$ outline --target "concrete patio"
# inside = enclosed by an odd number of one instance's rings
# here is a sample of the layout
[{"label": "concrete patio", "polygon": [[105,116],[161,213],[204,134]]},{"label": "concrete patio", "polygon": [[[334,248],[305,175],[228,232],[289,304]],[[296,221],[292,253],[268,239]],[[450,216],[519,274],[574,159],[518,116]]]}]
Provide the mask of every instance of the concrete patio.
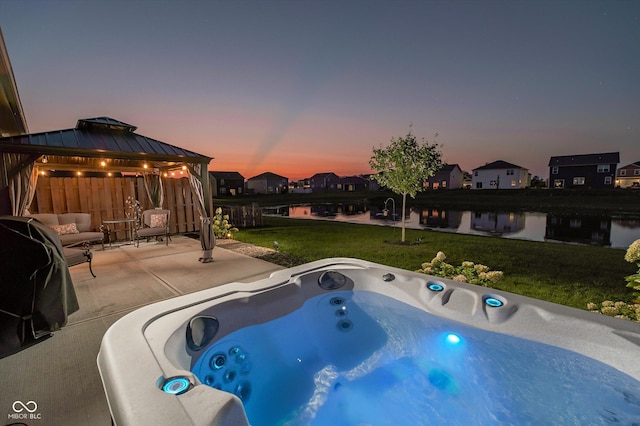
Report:
[{"label": "concrete patio", "polygon": [[[70,270],[80,309],[69,316],[68,324],[48,339],[18,353],[0,360],[0,424],[9,424],[19,421],[29,425],[112,425],[96,363],[96,359],[102,338],[106,330],[121,317],[138,308],[162,300],[232,282],[251,282],[268,276],[282,267],[229,249],[234,245],[220,245],[213,250],[214,262],[204,264],[197,261],[201,251],[199,241],[183,236],[175,235],[167,247],[163,242],[141,243],[139,249],[132,245],[126,245],[94,251],[93,269],[98,277],[92,278],[87,264],[73,266]],[[13,404],[17,401],[27,404],[31,400],[38,406],[31,418],[15,420]]]}]

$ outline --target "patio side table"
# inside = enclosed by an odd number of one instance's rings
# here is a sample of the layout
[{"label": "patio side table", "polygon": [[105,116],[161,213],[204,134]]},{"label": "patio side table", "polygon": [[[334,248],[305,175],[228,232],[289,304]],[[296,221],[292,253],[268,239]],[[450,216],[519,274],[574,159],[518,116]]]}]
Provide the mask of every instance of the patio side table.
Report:
[{"label": "patio side table", "polygon": [[134,231],[135,233],[134,224],[137,219],[131,218],[121,218],[123,219],[103,220],[103,226],[105,226],[109,237],[109,247],[112,248],[112,240],[111,236],[112,226],[115,233],[115,226],[119,224],[125,224],[126,228],[125,229],[127,233],[128,243],[133,245],[134,241]]}]

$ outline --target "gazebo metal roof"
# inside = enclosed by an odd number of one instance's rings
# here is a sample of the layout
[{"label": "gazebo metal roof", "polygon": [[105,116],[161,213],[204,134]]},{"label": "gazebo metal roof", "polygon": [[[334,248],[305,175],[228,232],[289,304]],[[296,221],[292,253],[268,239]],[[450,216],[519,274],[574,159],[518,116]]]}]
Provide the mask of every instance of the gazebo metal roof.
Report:
[{"label": "gazebo metal roof", "polygon": [[0,138],[0,151],[7,152],[30,154],[39,159],[37,163],[39,167],[60,170],[76,170],[81,168],[85,170],[104,171],[106,166],[109,170],[128,171],[138,171],[147,168],[163,170],[174,168],[190,163],[208,164],[212,158],[158,140],[134,133],[137,127],[108,117],[79,119],[75,128],[13,136]]},{"label": "gazebo metal roof", "polygon": [[39,153],[45,155],[79,155],[89,157],[98,157],[140,159],[188,162],[209,162],[212,158],[134,133],[136,127],[107,117],[94,118],[78,120],[77,127],[70,129],[53,131],[0,138],[0,150],[7,152]]}]

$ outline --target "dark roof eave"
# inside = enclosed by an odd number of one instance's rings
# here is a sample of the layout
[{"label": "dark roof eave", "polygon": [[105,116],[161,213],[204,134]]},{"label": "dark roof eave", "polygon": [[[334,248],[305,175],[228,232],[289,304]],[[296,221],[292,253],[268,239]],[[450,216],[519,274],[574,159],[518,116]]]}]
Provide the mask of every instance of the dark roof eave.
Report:
[{"label": "dark roof eave", "polygon": [[79,156],[80,157],[120,159],[133,160],[165,161],[188,162],[203,163],[207,164],[214,158],[205,156],[187,156],[164,154],[138,153],[107,150],[102,150],[90,149],[92,150],[47,146],[19,144],[0,144],[0,151],[4,152],[25,153],[32,153],[44,155]]}]

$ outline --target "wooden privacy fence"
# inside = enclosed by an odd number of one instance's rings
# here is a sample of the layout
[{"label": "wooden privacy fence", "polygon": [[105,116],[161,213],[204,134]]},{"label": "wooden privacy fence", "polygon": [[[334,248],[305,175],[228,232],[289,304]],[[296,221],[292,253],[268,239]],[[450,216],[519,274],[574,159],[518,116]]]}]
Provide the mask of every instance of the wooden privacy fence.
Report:
[{"label": "wooden privacy fence", "polygon": [[[73,213],[77,212],[90,213],[92,218],[92,230],[98,230],[103,221],[125,218],[129,209],[126,201],[129,196],[139,201],[142,210],[153,208],[148,198],[142,177],[107,177],[103,178],[87,177],[39,177],[34,198],[30,208],[31,213]],[[199,231],[200,227],[200,217],[196,206],[197,200],[192,193],[188,178],[172,179],[163,179],[165,199],[162,208],[171,210],[170,227],[170,233],[179,233]],[[115,239],[122,239],[126,238],[125,226],[116,231]]]},{"label": "wooden privacy fence", "polygon": [[[127,197],[140,201],[141,210],[153,208],[148,198],[142,177],[43,177],[38,178],[34,199],[30,208],[31,213],[90,213],[92,218],[92,230],[98,230],[103,221],[125,218],[128,211]],[[197,200],[192,193],[188,178],[170,179],[163,180],[165,198],[162,208],[171,210],[170,233],[196,232],[200,230],[200,216],[196,205]],[[223,214],[228,214],[230,223],[239,228],[262,226],[262,210],[255,204],[251,206],[223,206]],[[123,239],[127,238],[125,224],[119,224],[115,230],[114,239]]]}]

